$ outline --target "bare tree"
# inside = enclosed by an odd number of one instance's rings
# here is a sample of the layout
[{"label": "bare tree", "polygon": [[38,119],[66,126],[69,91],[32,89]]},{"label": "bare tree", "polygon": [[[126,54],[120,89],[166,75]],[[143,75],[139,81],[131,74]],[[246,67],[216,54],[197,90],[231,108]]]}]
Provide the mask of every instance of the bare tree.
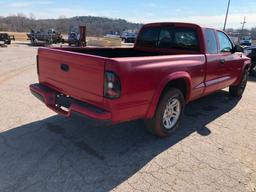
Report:
[{"label": "bare tree", "polygon": [[18,14],[7,17],[0,18],[0,26],[7,28],[7,30],[11,31],[24,32],[28,32],[32,29],[36,31],[41,29],[46,30],[53,28],[60,32],[65,33],[72,31],[78,31],[79,25],[87,25],[87,34],[93,36],[102,36],[108,33],[113,32],[121,32],[127,29],[140,29],[141,24],[130,23],[125,20],[119,19],[112,19],[101,17],[84,16],[80,17],[66,18],[65,16],[61,16],[57,19],[37,19],[33,13],[30,13],[28,17],[22,13],[18,13]]}]

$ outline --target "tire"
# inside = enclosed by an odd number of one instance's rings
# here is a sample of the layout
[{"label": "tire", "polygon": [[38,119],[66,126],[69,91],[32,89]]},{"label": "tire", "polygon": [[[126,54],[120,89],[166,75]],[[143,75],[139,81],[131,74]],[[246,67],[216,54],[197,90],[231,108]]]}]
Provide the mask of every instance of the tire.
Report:
[{"label": "tire", "polygon": [[[169,136],[180,128],[182,118],[184,113],[185,105],[185,101],[183,93],[178,89],[174,88],[169,88],[164,94],[161,98],[160,100],[154,116],[153,118],[145,121],[148,131],[159,137],[165,137]],[[177,101],[178,105],[174,105]],[[169,110],[168,112],[168,105],[170,109]],[[170,121],[166,120],[170,118]]]},{"label": "tire", "polygon": [[244,71],[241,79],[238,85],[234,86],[230,86],[229,88],[229,92],[231,96],[236,97],[242,97],[243,94],[246,87],[249,75],[249,71],[248,69],[244,69],[246,70]]}]

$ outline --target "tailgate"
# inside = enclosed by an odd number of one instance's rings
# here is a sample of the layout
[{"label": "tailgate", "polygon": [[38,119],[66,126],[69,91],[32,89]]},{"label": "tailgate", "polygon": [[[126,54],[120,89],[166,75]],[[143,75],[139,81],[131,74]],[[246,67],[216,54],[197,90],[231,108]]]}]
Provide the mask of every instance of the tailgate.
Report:
[{"label": "tailgate", "polygon": [[47,85],[65,94],[83,101],[102,103],[103,99],[104,76],[105,60],[104,58],[91,55],[88,55],[72,52],[54,49],[44,48],[40,48],[38,51],[38,58],[39,82]]}]

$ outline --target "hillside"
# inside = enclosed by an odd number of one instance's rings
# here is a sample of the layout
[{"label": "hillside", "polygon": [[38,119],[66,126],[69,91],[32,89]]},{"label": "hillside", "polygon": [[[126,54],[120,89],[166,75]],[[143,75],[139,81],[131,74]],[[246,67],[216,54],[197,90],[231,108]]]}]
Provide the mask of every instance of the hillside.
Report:
[{"label": "hillside", "polygon": [[141,24],[131,23],[125,20],[121,19],[113,19],[101,17],[86,16],[74,17],[70,18],[50,19],[40,19],[36,20],[32,18],[28,18],[22,15],[17,15],[19,16],[0,17],[0,31],[28,32],[32,29],[37,30],[41,29],[46,30],[53,28],[63,33],[67,33],[73,30],[77,30],[79,25],[87,25],[87,34],[90,36],[101,36],[107,33],[116,32],[121,32],[125,30],[130,29],[135,30],[140,28]]}]

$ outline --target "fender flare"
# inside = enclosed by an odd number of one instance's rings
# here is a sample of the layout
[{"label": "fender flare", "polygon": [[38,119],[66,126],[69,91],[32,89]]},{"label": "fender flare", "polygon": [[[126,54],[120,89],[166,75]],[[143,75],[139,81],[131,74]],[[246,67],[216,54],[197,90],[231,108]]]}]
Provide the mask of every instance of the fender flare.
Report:
[{"label": "fender flare", "polygon": [[233,85],[238,85],[240,83],[243,73],[246,67],[247,69],[247,67],[250,68],[251,66],[251,60],[246,60],[248,61],[245,61],[243,66],[241,68],[241,73],[239,77],[238,77],[236,81]]},{"label": "fender flare", "polygon": [[251,60],[247,60],[246,62],[245,60],[242,71],[246,70],[244,69],[246,68],[248,68],[246,67],[250,68],[252,64],[251,65]]},{"label": "fender flare", "polygon": [[146,115],[146,119],[149,119],[153,117],[155,113],[155,111],[159,102],[160,96],[161,98],[162,93],[166,87],[168,83],[169,83],[174,80],[180,79],[184,79],[186,81],[187,87],[187,94],[185,100],[186,102],[189,101],[191,93],[191,79],[190,74],[184,71],[180,71],[182,72],[177,72],[170,74],[163,79],[158,86],[155,92],[150,105],[149,106],[148,111]]}]

